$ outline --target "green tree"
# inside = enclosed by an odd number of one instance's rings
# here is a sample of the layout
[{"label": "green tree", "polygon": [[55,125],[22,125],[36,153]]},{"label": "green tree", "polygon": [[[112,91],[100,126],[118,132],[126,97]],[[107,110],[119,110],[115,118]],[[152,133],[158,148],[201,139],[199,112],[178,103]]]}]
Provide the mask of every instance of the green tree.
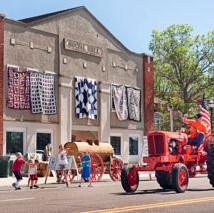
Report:
[{"label": "green tree", "polygon": [[193,28],[188,25],[173,25],[162,31],[153,31],[152,35],[152,39],[150,43],[150,50],[152,51],[154,58],[155,80],[155,95],[159,98],[167,101],[168,103],[173,105],[175,109],[185,112],[191,107],[196,100],[200,99],[204,93],[214,98],[214,88],[213,84],[214,80],[214,31],[208,32],[207,35],[193,35]]}]

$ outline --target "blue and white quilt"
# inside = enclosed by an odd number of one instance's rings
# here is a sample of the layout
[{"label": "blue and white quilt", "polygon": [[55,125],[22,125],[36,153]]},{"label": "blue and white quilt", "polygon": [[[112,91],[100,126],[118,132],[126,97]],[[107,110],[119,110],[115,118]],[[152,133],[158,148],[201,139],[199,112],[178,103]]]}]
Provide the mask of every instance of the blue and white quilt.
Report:
[{"label": "blue and white quilt", "polygon": [[75,93],[76,109],[75,107],[76,116],[79,118],[84,118],[97,119],[98,112],[97,111],[97,82],[93,79],[86,78],[82,77],[76,77],[75,80]]}]

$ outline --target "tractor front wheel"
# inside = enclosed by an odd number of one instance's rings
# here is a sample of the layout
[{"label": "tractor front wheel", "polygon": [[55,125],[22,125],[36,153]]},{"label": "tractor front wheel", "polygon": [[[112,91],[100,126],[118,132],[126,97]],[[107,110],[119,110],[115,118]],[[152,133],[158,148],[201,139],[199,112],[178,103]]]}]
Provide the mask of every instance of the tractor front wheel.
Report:
[{"label": "tractor front wheel", "polygon": [[172,189],[172,178],[170,173],[165,171],[155,171],[155,175],[158,183],[163,189]]},{"label": "tractor front wheel", "polygon": [[188,170],[186,166],[185,165],[181,163],[178,163],[174,165],[172,173],[172,184],[174,189],[177,193],[181,193],[185,192],[188,186],[189,178]]},{"label": "tractor front wheel", "polygon": [[121,172],[121,183],[124,190],[129,193],[132,193],[136,191],[138,187],[139,183],[139,175],[138,173],[134,167],[130,167],[132,168],[123,168]]}]

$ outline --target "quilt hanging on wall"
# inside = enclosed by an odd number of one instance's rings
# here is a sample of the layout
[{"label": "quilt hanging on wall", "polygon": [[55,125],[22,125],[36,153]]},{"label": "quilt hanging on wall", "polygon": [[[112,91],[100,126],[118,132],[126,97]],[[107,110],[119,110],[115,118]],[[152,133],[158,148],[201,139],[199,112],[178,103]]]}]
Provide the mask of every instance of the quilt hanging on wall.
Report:
[{"label": "quilt hanging on wall", "polygon": [[25,110],[29,110],[30,108],[30,76],[28,72],[20,72],[18,71],[18,67],[8,66],[7,70],[8,72],[8,95],[7,104],[8,108]]},{"label": "quilt hanging on wall", "polygon": [[77,117],[80,118],[84,118],[97,119],[97,114],[98,116],[97,109],[97,82],[93,79],[86,78],[82,77],[75,77],[75,105],[76,103],[75,112]]},{"label": "quilt hanging on wall", "polygon": [[43,74],[38,72],[31,72],[30,75],[31,95],[31,107],[32,113],[54,114],[56,114],[56,106],[55,87],[55,82],[54,75],[47,74]]},{"label": "quilt hanging on wall", "polygon": [[128,87],[127,88],[128,103],[128,107],[129,119],[132,120],[137,121],[141,121],[141,90],[139,89]]},{"label": "quilt hanging on wall", "polygon": [[112,86],[112,95],[113,101],[115,108],[116,113],[119,120],[127,120],[128,118],[128,113],[127,102],[126,87],[122,85],[121,86],[113,85]]}]

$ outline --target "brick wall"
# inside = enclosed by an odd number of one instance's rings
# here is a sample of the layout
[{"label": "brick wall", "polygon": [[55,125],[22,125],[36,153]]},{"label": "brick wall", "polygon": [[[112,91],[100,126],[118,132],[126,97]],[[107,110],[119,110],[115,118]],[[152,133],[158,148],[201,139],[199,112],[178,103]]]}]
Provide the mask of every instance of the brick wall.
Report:
[{"label": "brick wall", "polygon": [[3,153],[3,77],[4,61],[3,62],[4,56],[4,16],[3,18],[0,14],[0,155],[4,154]]},{"label": "brick wall", "polygon": [[153,117],[154,113],[154,80],[153,63],[153,59],[151,56],[143,55],[143,64],[144,82],[144,135],[147,135],[148,131],[153,130],[154,121]]}]

